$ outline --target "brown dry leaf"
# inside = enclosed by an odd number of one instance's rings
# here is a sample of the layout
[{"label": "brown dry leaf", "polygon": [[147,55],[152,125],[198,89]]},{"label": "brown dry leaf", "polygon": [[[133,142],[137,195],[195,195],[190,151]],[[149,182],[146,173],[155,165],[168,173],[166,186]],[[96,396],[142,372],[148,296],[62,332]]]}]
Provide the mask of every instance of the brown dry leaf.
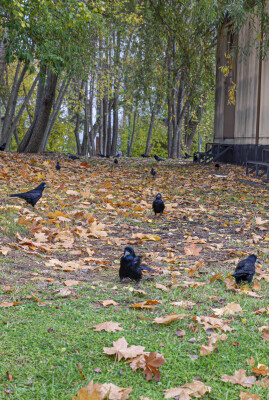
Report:
[{"label": "brown dry leaf", "polygon": [[143,346],[137,346],[133,345],[128,348],[128,344],[125,338],[123,337],[112,343],[114,347],[104,347],[102,351],[106,354],[111,355],[115,354],[118,361],[119,361],[123,358],[127,359],[128,358],[133,358],[139,355],[144,353],[145,347]]},{"label": "brown dry leaf", "polygon": [[5,307],[5,308],[14,306],[22,304],[19,302],[2,302],[1,304],[0,302],[0,307]]},{"label": "brown dry leaf", "polygon": [[212,317],[196,316],[195,316],[191,318],[193,319],[193,320],[203,324],[204,325],[204,329],[206,330],[210,328],[212,329],[216,329],[224,331],[232,331],[233,329],[228,326],[226,321],[224,321],[221,319]]},{"label": "brown dry leaf", "polygon": [[202,249],[202,247],[197,247],[196,244],[191,244],[190,247],[184,247],[184,251],[187,257],[188,256],[199,256]]},{"label": "brown dry leaf", "polygon": [[31,293],[32,297],[34,297],[35,298],[37,302],[42,302],[42,301],[39,297],[38,299],[38,295],[37,297],[32,291]]},{"label": "brown dry leaf", "polygon": [[255,359],[256,358],[252,357],[248,360],[246,360],[248,365],[252,367],[255,365]]},{"label": "brown dry leaf", "polygon": [[160,289],[167,292],[168,290],[168,288],[164,285],[157,283],[155,283],[155,287],[158,289]]},{"label": "brown dry leaf", "polygon": [[7,378],[10,382],[11,381],[13,380],[13,376],[9,373],[9,371],[6,372]]},{"label": "brown dry leaf", "polygon": [[143,370],[142,373],[146,375],[146,379],[148,380],[152,380],[154,374],[154,378],[157,383],[160,379],[161,375],[159,370],[158,369],[165,361],[164,356],[161,354],[157,352],[146,352],[130,360],[129,360],[125,363],[129,363],[131,368],[135,371],[140,368],[144,369]]},{"label": "brown dry leaf", "polygon": [[217,346],[217,342],[215,345],[209,345],[207,346],[203,344],[200,350],[200,356],[205,356],[210,354],[214,351]]},{"label": "brown dry leaf", "polygon": [[116,323],[111,321],[107,321],[94,326],[94,330],[97,331],[105,330],[107,332],[123,331],[124,330],[120,325],[120,323]]},{"label": "brown dry leaf", "polygon": [[70,287],[79,285],[83,283],[83,282],[75,280],[67,280],[63,282],[65,286]]},{"label": "brown dry leaf", "polygon": [[240,400],[259,400],[262,398],[259,395],[255,394],[251,394],[248,392],[242,392],[241,390],[239,397]]},{"label": "brown dry leaf", "polygon": [[130,305],[130,307],[135,308],[141,308],[141,309],[145,308],[150,309],[154,309],[156,304],[160,304],[161,302],[157,300],[146,300],[146,301],[138,303],[137,303]]},{"label": "brown dry leaf", "polygon": [[126,389],[118,387],[111,383],[105,384],[94,384],[92,380],[86,387],[82,387],[78,392],[78,397],[72,396],[72,400],[102,400],[106,399],[111,400],[125,400],[129,398],[129,395],[133,389],[131,387]]},{"label": "brown dry leaf", "polygon": [[225,307],[221,308],[215,308],[213,309],[214,313],[215,316],[230,315],[235,315],[236,313],[240,313],[242,312],[242,308],[241,308],[240,304],[238,304],[234,302],[230,303],[228,303]]},{"label": "brown dry leaf", "polygon": [[136,233],[132,235],[132,238],[135,239],[145,240],[152,241],[160,241],[161,239],[162,238],[151,234],[137,233]]},{"label": "brown dry leaf", "polygon": [[179,306],[185,309],[187,309],[188,308],[196,305],[196,303],[186,300],[182,300],[184,301],[175,302],[171,302],[170,304],[175,306]]},{"label": "brown dry leaf", "polygon": [[217,280],[221,278],[222,276],[222,272],[220,272],[214,275],[210,278],[210,283],[212,283]]},{"label": "brown dry leaf", "polygon": [[257,379],[253,376],[247,376],[245,370],[241,368],[242,369],[237,370],[233,376],[230,376],[226,374],[223,374],[221,375],[223,383],[224,382],[230,382],[236,384],[238,384],[244,387],[252,387],[256,380]]},{"label": "brown dry leaf", "polygon": [[196,381],[190,382],[192,383],[187,383],[179,387],[166,390],[165,391],[165,398],[172,398],[176,397],[180,400],[189,400],[192,398],[189,396],[193,396],[196,398],[200,398],[205,395],[204,394],[208,392],[210,393],[211,391],[211,387],[206,385],[200,381],[194,380]]},{"label": "brown dry leaf", "polygon": [[236,289],[236,285],[235,280],[228,277],[228,278],[225,279],[226,289],[229,290],[234,290]]},{"label": "brown dry leaf", "polygon": [[72,292],[69,288],[61,288],[60,290],[59,288],[58,294],[59,296],[64,298],[69,296],[73,293]]},{"label": "brown dry leaf", "polygon": [[117,301],[111,300],[105,300],[101,301],[101,304],[105,307],[111,306],[111,305],[115,306],[119,304],[120,303],[115,302]]},{"label": "brown dry leaf", "polygon": [[261,289],[261,284],[260,283],[256,281],[256,282],[253,283],[252,288],[253,291],[260,291]]},{"label": "brown dry leaf", "polygon": [[98,238],[103,238],[107,237],[107,233],[108,232],[104,231],[105,225],[101,223],[98,223],[95,219],[87,230],[87,234],[90,236],[92,236]]},{"label": "brown dry leaf", "polygon": [[176,320],[183,319],[189,315],[187,314],[177,314],[173,313],[173,314],[166,315],[165,317],[157,317],[152,321],[159,324],[167,324],[172,322]]},{"label": "brown dry leaf", "polygon": [[256,381],[256,385],[267,388],[269,387],[269,377],[266,377],[258,381]]},{"label": "brown dry leaf", "polygon": [[0,253],[6,256],[7,255],[11,252],[11,248],[7,246],[1,246],[0,249]]},{"label": "brown dry leaf", "polygon": [[269,375],[269,368],[266,366],[262,364],[258,364],[258,366],[251,369],[253,370],[251,370],[255,375],[259,376],[262,376]]}]

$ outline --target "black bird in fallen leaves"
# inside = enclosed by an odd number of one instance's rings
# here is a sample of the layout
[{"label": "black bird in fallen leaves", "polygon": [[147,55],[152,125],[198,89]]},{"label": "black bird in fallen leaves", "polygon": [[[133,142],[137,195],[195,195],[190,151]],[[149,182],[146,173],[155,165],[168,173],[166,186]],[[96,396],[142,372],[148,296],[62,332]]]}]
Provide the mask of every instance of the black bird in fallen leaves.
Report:
[{"label": "black bird in fallen leaves", "polygon": [[98,156],[102,158],[106,157],[105,156],[104,154],[100,153],[98,153]]},{"label": "black bird in fallen leaves", "polygon": [[49,188],[49,186],[44,182],[34,189],[27,192],[16,194],[11,194],[10,197],[16,197],[24,199],[27,203],[32,205],[34,207],[35,205],[42,196],[42,195],[44,188]]},{"label": "black bird in fallen leaves", "polygon": [[155,160],[159,162],[160,161],[164,161],[164,159],[159,157],[160,156],[154,155]]},{"label": "black bird in fallen leaves", "polygon": [[182,158],[187,159],[192,157],[192,156],[185,152],[184,155],[184,157]]},{"label": "black bird in fallen leaves", "polygon": [[118,164],[118,159],[116,157],[114,160],[115,165],[116,164]]},{"label": "black bird in fallen leaves", "polygon": [[141,280],[142,276],[142,270],[152,271],[154,270],[150,268],[145,266],[140,265],[141,263],[142,256],[136,256],[134,251],[132,247],[128,246],[124,248],[124,254],[121,258],[120,261],[120,265],[119,274],[120,280],[121,282],[123,278],[129,278],[136,281],[137,283]]},{"label": "black bird in fallen leaves", "polygon": [[59,162],[57,160],[56,166],[55,167],[57,171],[60,171],[61,167]]},{"label": "black bird in fallen leaves", "polygon": [[220,164],[216,163],[215,165],[215,169],[218,170],[220,169]]},{"label": "black bird in fallen leaves", "polygon": [[79,159],[80,158],[74,155],[71,155],[70,153],[69,158],[74,161],[75,160]]},{"label": "black bird in fallen leaves", "polygon": [[193,155],[193,162],[198,162],[198,156],[195,152]]},{"label": "black bird in fallen leaves", "polygon": [[250,255],[249,257],[243,260],[238,263],[234,273],[232,275],[235,279],[236,280],[236,284],[240,285],[242,280],[243,281],[247,281],[248,283],[252,283],[253,277],[255,273],[255,263],[257,259],[257,255]]},{"label": "black bird in fallen leaves", "polygon": [[155,200],[153,202],[152,207],[155,213],[155,215],[158,213],[160,213],[161,216],[163,212],[165,207],[164,203],[162,199],[162,197],[160,193],[158,193]]},{"label": "black bird in fallen leaves", "polygon": [[156,172],[153,168],[152,166],[150,173],[152,176],[156,176]]},{"label": "black bird in fallen leaves", "polygon": [[141,154],[141,157],[146,158],[148,158],[150,156],[146,154]]},{"label": "black bird in fallen leaves", "polygon": [[0,151],[4,151],[6,146],[6,143],[3,143],[0,147]]},{"label": "black bird in fallen leaves", "polygon": [[110,155],[108,154],[107,153],[105,157],[107,158],[110,158]]}]

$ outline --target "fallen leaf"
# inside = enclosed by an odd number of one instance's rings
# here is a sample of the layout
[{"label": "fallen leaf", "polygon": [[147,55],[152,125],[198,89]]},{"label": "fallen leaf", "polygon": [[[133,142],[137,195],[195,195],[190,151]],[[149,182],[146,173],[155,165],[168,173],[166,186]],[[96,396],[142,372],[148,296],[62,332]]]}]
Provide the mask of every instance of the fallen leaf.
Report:
[{"label": "fallen leaf", "polygon": [[178,399],[179,400],[189,400],[192,398],[189,396],[193,396],[196,398],[200,398],[205,395],[204,394],[208,392],[210,393],[211,391],[211,387],[206,385],[200,381],[194,381],[190,383],[187,383],[181,386],[176,388],[172,388],[165,390],[165,398],[173,398],[177,397]]},{"label": "fallen leaf", "polygon": [[247,376],[245,370],[241,368],[242,369],[237,370],[233,376],[230,376],[226,374],[223,374],[221,375],[223,383],[224,382],[230,382],[236,384],[238,384],[244,387],[252,387],[256,380],[257,379],[253,376]]},{"label": "fallen leaf", "polygon": [[109,321],[107,321],[94,326],[94,330],[97,331],[105,330],[107,332],[123,331],[124,330],[120,325],[120,323]]},{"label": "fallen leaf", "polygon": [[105,307],[111,306],[111,305],[115,306],[119,304],[120,303],[115,302],[117,301],[111,300],[105,300],[101,301],[101,304]]},{"label": "fallen leaf", "polygon": [[127,359],[128,358],[133,358],[139,355],[144,353],[145,347],[143,346],[137,346],[133,345],[128,348],[128,344],[125,338],[123,337],[112,343],[114,347],[104,347],[102,351],[106,354],[111,355],[115,354],[118,361],[119,361],[123,358]]},{"label": "fallen leaf", "polygon": [[256,376],[262,376],[269,375],[269,368],[267,366],[260,364],[257,365],[259,366],[252,368],[251,372],[252,371]]},{"label": "fallen leaf", "polygon": [[165,286],[161,284],[157,283],[155,283],[155,287],[158,289],[160,289],[167,292],[168,290],[169,289]]},{"label": "fallen leaf", "polygon": [[196,244],[191,244],[190,247],[184,247],[184,251],[187,257],[188,256],[199,256],[200,253],[202,249],[202,247],[197,247]]},{"label": "fallen leaf", "polygon": [[177,314],[173,313],[173,314],[166,315],[165,317],[157,317],[152,321],[159,324],[167,324],[172,322],[176,320],[183,319],[189,315],[185,314]]},{"label": "fallen leaf", "polygon": [[262,398],[256,394],[251,394],[248,392],[243,392],[241,391],[239,396],[240,400],[259,400]]},{"label": "fallen leaf", "polygon": [[102,400],[106,399],[111,400],[125,400],[129,398],[129,394],[133,391],[132,387],[125,389],[117,386],[111,383],[99,384],[98,383],[94,384],[92,380],[86,387],[82,387],[78,392],[78,397],[72,396],[72,400]]},{"label": "fallen leaf", "polygon": [[160,303],[160,301],[156,300],[146,300],[146,301],[138,303],[133,304],[129,307],[135,308],[139,308],[141,309],[145,308],[150,309],[154,309],[155,307],[155,305]]},{"label": "fallen leaf", "polygon": [[213,309],[214,313],[215,316],[230,315],[235,315],[236,313],[240,313],[242,312],[242,308],[241,308],[240,304],[238,304],[234,302],[230,303],[228,303],[225,307],[221,308],[218,309],[218,308]]},{"label": "fallen leaf", "polygon": [[4,308],[20,305],[21,303],[19,302],[2,302],[1,304],[0,302],[0,307],[6,307]]},{"label": "fallen leaf", "polygon": [[246,360],[248,365],[252,367],[255,365],[255,359],[256,358],[252,357],[248,360]]},{"label": "fallen leaf", "polygon": [[82,284],[83,282],[75,280],[67,280],[63,282],[65,286],[69,287],[74,286],[76,286]]},{"label": "fallen leaf", "polygon": [[145,374],[147,380],[152,380],[154,374],[154,378],[157,383],[160,379],[161,375],[159,370],[158,369],[165,361],[164,357],[163,355],[156,352],[146,352],[136,357],[131,359],[125,363],[129,363],[131,368],[135,371],[140,368],[142,368],[143,369],[142,374]]}]

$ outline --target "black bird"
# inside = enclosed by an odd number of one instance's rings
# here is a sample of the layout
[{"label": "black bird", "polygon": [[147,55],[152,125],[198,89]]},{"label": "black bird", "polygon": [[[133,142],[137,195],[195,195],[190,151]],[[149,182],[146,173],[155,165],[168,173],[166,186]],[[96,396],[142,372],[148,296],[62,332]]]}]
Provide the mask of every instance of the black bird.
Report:
[{"label": "black bird", "polygon": [[148,158],[150,156],[146,154],[141,154],[141,157],[146,158]]},{"label": "black bird", "polygon": [[184,157],[182,158],[187,159],[192,157],[192,156],[185,152],[184,155]]},{"label": "black bird", "polygon": [[6,143],[3,143],[0,147],[0,151],[4,151],[6,146]]},{"label": "black bird", "polygon": [[240,285],[241,281],[247,281],[248,283],[252,283],[253,277],[255,273],[255,263],[257,259],[257,255],[250,255],[249,257],[243,260],[238,263],[234,273],[234,274],[231,275],[236,278],[236,284]]},{"label": "black bird", "polygon": [[70,159],[75,160],[79,159],[80,158],[74,155],[71,155],[70,153],[69,157]]},{"label": "black bird", "polygon": [[114,160],[115,165],[116,164],[118,164],[118,159],[116,157]]},{"label": "black bird", "polygon": [[98,156],[102,158],[106,157],[105,156],[104,154],[100,153],[98,153]]},{"label": "black bird", "polygon": [[34,207],[35,205],[42,196],[43,191],[45,187],[49,188],[49,186],[44,182],[34,189],[27,192],[16,194],[11,194],[10,197],[18,197],[23,199],[26,200],[27,203],[32,205]]},{"label": "black bird", "polygon": [[216,163],[215,165],[215,169],[218,170],[220,168],[220,164]]},{"label": "black bird", "polygon": [[143,256],[136,256],[134,251],[132,247],[128,246],[124,248],[124,254],[121,258],[120,261],[120,265],[119,274],[120,280],[121,282],[123,278],[129,278],[136,281],[137,283],[141,280],[142,276],[142,270],[152,271],[154,270],[150,268],[145,266],[140,265],[142,257]]},{"label": "black bird", "polygon": [[193,155],[193,162],[198,162],[198,156],[195,152]]},{"label": "black bird", "polygon": [[164,161],[164,159],[159,157],[160,156],[154,155],[155,160],[160,161]]},{"label": "black bird", "polygon": [[156,176],[156,172],[152,167],[150,173],[152,176]]},{"label": "black bird", "polygon": [[153,202],[152,207],[155,213],[155,215],[158,213],[160,213],[161,216],[163,212],[165,207],[164,203],[162,199],[162,197],[160,193],[158,193],[155,200]]},{"label": "black bird", "polygon": [[108,154],[107,153],[105,157],[107,158],[110,158],[110,155]]},{"label": "black bird", "polygon": [[60,171],[61,167],[58,161],[57,162],[55,167],[57,171]]}]

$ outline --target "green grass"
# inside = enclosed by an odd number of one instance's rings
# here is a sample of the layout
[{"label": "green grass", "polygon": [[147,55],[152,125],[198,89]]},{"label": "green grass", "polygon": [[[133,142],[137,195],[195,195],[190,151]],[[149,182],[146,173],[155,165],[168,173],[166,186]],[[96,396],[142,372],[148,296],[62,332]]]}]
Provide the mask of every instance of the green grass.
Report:
[{"label": "green grass", "polygon": [[[260,336],[257,328],[268,323],[268,316],[252,314],[254,310],[268,305],[269,286],[262,282],[263,298],[258,299],[226,291],[224,281],[217,281],[194,290],[176,287],[166,292],[155,289],[154,282],[144,280],[138,287],[146,291],[147,296],[142,296],[131,290],[133,284],[120,285],[110,271],[111,283],[88,283],[78,290],[78,298],[59,298],[54,292],[54,284],[50,290],[35,292],[42,300],[46,297],[51,304],[40,308],[34,299],[25,299],[25,295],[32,290],[30,286],[22,292],[11,292],[9,300],[19,300],[22,295],[21,306],[2,309],[0,320],[1,331],[0,398],[6,398],[5,392],[12,390],[7,398],[14,399],[68,400],[91,380],[101,383],[110,382],[123,387],[134,387],[130,398],[138,400],[141,395],[155,400],[164,398],[163,390],[190,382],[199,375],[204,383],[212,386],[212,392],[203,397],[209,400],[238,400],[240,390],[248,391],[240,386],[222,382],[221,374],[233,375],[235,370],[243,368],[250,372],[246,360],[253,356],[257,362],[268,365],[268,345]],[[208,336],[200,324],[198,332],[194,333],[189,326],[193,322],[190,317],[165,325],[158,325],[151,322],[155,317],[174,312],[196,315],[208,315],[212,313],[211,307],[218,308],[232,301],[240,303],[244,313],[226,318],[234,330],[228,334],[227,341],[219,343],[216,352],[193,361],[188,355],[198,355],[202,344],[207,344]],[[133,372],[124,361],[116,362],[114,358],[103,354],[103,347],[110,347],[114,341],[123,336],[130,345],[143,345],[147,351],[157,351],[164,354],[166,361],[160,369],[162,374],[160,382],[147,381],[141,371]],[[120,322],[125,331],[112,333],[93,331],[92,326],[109,320]],[[140,310],[129,308],[130,304],[145,300],[145,298],[162,300],[162,304],[156,306],[154,310]],[[192,310],[185,310],[170,305],[171,301],[177,301],[187,299],[196,303]],[[254,385],[248,392],[258,394],[265,400],[269,390]],[[107,308],[102,307],[99,302],[105,299],[113,299],[121,305]],[[187,333],[183,340],[176,336],[176,329],[184,329]],[[207,299],[206,294],[219,296],[219,301]],[[154,280],[164,284],[169,282],[168,278],[161,278]],[[13,377],[13,381],[8,381],[6,377],[7,370]],[[93,372],[96,367],[101,368],[101,373]],[[188,342],[193,336],[197,341],[193,343]],[[78,363],[82,365],[82,375],[79,371]],[[203,274],[204,280],[209,278],[209,274]],[[240,343],[235,347],[234,342]],[[246,322],[241,322],[244,317]]]}]

